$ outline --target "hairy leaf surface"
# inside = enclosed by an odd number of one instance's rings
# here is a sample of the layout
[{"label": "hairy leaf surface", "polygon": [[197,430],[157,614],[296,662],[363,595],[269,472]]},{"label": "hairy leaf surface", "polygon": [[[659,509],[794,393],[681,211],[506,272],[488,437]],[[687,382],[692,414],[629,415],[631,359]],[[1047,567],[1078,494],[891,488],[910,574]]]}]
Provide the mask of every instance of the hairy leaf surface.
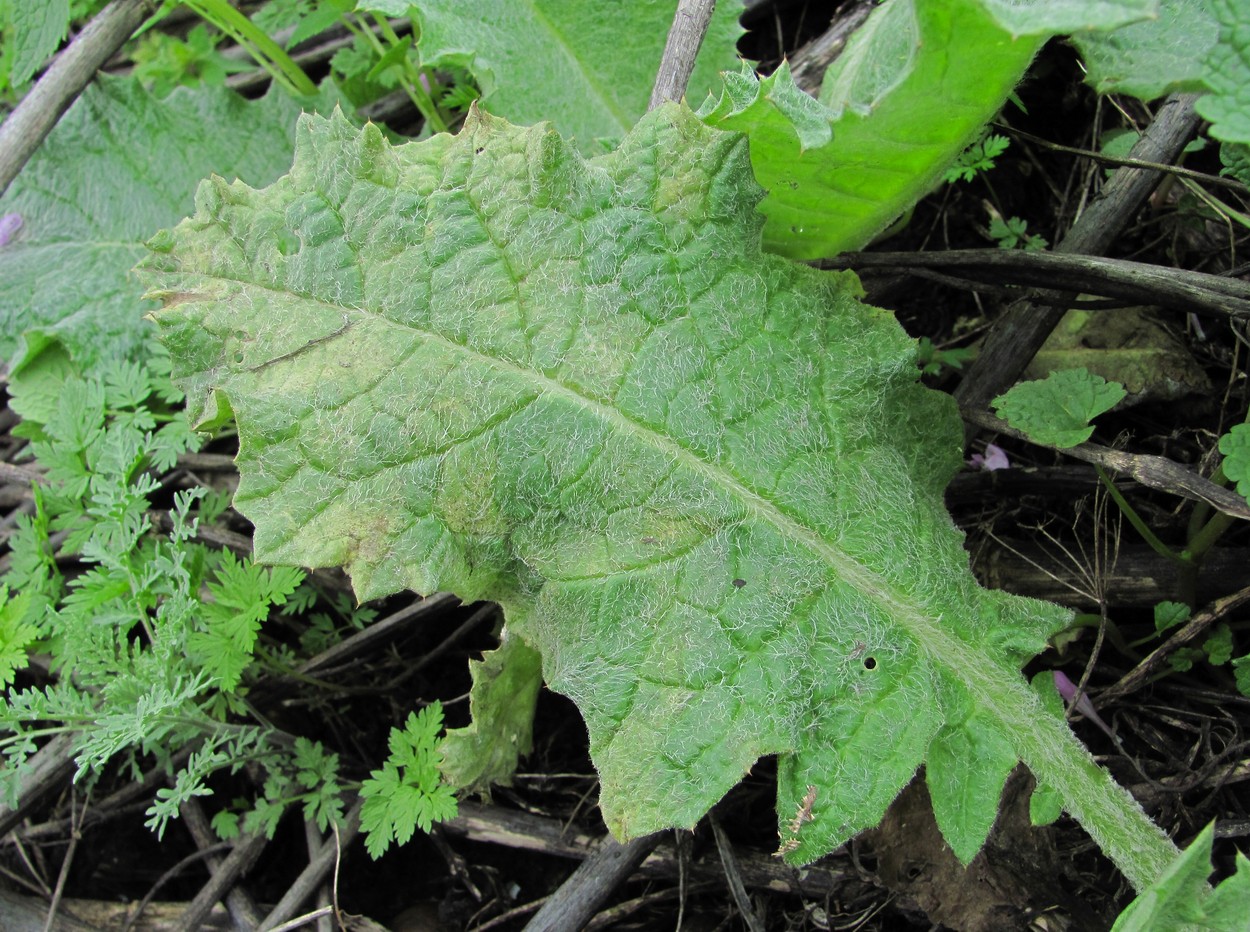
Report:
[{"label": "hairy leaf surface", "polygon": [[1150,100],[1175,91],[1199,91],[1207,89],[1203,80],[1204,60],[1219,40],[1219,25],[1210,8],[1210,0],[1161,0],[1157,17],[1103,33],[1091,32],[1072,35],[1072,42],[1080,52],[1087,69],[1086,81],[1100,93],[1124,93]]},{"label": "hairy leaf surface", "polygon": [[[480,0],[469,5],[458,0],[425,0],[414,9],[421,25],[419,46],[424,62],[434,66],[460,65],[471,69],[483,91],[482,104],[490,111],[522,125],[549,119],[562,134],[575,137],[584,152],[599,151],[595,139],[619,139],[645,112],[676,6],[675,0],[639,0],[605,5],[595,0]],[[687,96],[698,101],[719,84],[718,71],[737,66],[736,43],[743,30],[737,23],[743,8],[742,0],[720,0],[697,59]]]},{"label": "hairy leaf surface", "polygon": [[12,45],[12,61],[10,67],[9,81],[15,87],[21,87],[57,48],[65,37],[71,19],[70,0],[42,0],[29,3],[17,2],[8,4],[9,23],[8,38]]},{"label": "hairy leaf surface", "polygon": [[1234,856],[1235,873],[1225,878],[1212,890],[1207,884],[1212,872],[1211,860],[1214,837],[1214,822],[1206,826],[1160,878],[1132,902],[1116,920],[1111,932],[1169,932],[1176,929],[1201,929],[1210,932],[1244,932],[1250,928],[1250,861],[1238,851]]},{"label": "hairy leaf surface", "polygon": [[100,77],[68,111],[0,201],[0,214],[18,213],[23,221],[19,234],[0,250],[0,281],[6,283],[0,313],[0,362],[7,362],[12,373],[51,339],[63,342],[82,373],[90,373],[110,357],[135,353],[149,329],[141,318],[153,306],[142,301],[143,290],[127,271],[143,254],[143,241],[192,210],[195,184],[209,173],[237,176],[259,185],[275,179],[289,164],[299,104],[276,90],[255,103],[223,88],[181,89],[159,102],[132,80]]},{"label": "hairy leaf surface", "polygon": [[[409,588],[500,601],[513,634],[540,652],[545,681],[577,702],[588,727],[605,817],[618,836],[694,823],[761,755],[779,754],[779,820],[789,858],[809,861],[875,822],[939,738],[942,799],[967,853],[982,841],[1008,756],[1019,756],[1082,817],[1138,884],[1151,880],[1173,850],[1026,685],[1018,668],[1067,617],[1060,608],[979,588],[940,494],[960,460],[961,429],[952,399],[916,384],[915,347],[888,313],[860,304],[854,276],[830,274],[761,253],[751,170],[741,136],[709,130],[687,108],[671,105],[647,115],[614,152],[588,162],[547,126],[521,129],[475,111],[460,134],[392,148],[374,127],[358,133],[343,120],[303,119],[293,171],[264,191],[215,179],[200,188],[196,216],[158,239],[142,273],[166,307],[155,315],[195,421],[211,425],[233,412],[240,434],[238,507],[256,523],[256,554],[267,561],[347,567],[361,599]],[[796,837],[785,837],[810,784],[818,792]],[[993,755],[990,767],[966,757],[979,747]]]},{"label": "hairy leaf surface", "polygon": [[1126,93],[1148,100],[1176,91],[1207,91],[1195,105],[1199,113],[1211,122],[1210,135],[1228,143],[1250,143],[1250,6],[1241,0],[1161,0],[1158,18],[1107,32],[1073,35],[1073,42],[1085,58],[1089,72],[1087,80],[1102,93]]}]

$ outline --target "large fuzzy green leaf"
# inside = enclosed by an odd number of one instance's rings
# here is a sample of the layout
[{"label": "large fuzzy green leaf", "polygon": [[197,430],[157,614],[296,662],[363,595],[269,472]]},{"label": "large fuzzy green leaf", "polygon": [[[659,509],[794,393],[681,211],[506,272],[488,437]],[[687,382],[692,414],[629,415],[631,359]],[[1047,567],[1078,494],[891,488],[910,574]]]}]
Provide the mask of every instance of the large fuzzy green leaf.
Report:
[{"label": "large fuzzy green leaf", "polygon": [[[673,0],[636,0],[607,4],[594,0],[480,0],[471,4],[456,0],[426,0],[414,8],[420,24],[420,49],[423,61],[434,66],[463,65],[473,72],[483,91],[482,103],[488,110],[521,125],[549,119],[562,134],[575,137],[583,151],[597,151],[595,139],[618,140],[645,112],[677,3]],[[698,101],[719,84],[718,71],[737,67],[736,43],[742,31],[737,21],[743,8],[741,0],[719,0],[687,91],[689,99]]]},{"label": "large fuzzy green leaf", "polygon": [[1219,24],[1211,12],[1209,0],[1161,0],[1157,17],[1104,33],[1091,32],[1074,35],[1071,40],[1081,53],[1087,69],[1086,80],[1100,93],[1124,93],[1150,100],[1174,91],[1205,91],[1203,62],[1219,39]]},{"label": "large fuzzy green leaf", "polygon": [[[686,108],[671,104],[647,116],[615,152],[588,162],[546,125],[523,130],[475,111],[460,134],[392,148],[374,127],[359,133],[342,120],[304,119],[292,172],[264,191],[213,179],[199,190],[196,216],[156,239],[142,273],[166,307],[155,315],[195,421],[209,426],[233,412],[240,435],[238,508],[256,523],[256,555],[267,561],[347,568],[361,599],[410,588],[502,602],[510,632],[539,651],[546,682],[576,700],[589,730],[605,819],[619,836],[693,823],[764,754],[779,755],[779,823],[789,858],[810,861],[873,823],[939,740],[944,751],[933,757],[945,828],[967,857],[988,831],[1007,757],[1021,757],[1141,885],[1152,879],[1174,850],[1023,681],[1018,668],[1068,616],[1061,608],[979,588],[940,495],[960,459],[961,427],[951,398],[918,385],[913,344],[889,314],[859,303],[857,281],[763,254],[754,207],[759,196],[741,137],[708,129]],[[810,823],[794,817],[814,786]]]},{"label": "large fuzzy green leaf", "polygon": [[143,242],[164,226],[171,225],[193,208],[195,186],[211,172],[260,184],[270,182],[289,166],[299,104],[277,90],[253,103],[224,88],[180,89],[163,101],[154,99],[135,80],[101,77],[65,115],[0,201],[0,214],[18,213],[23,222],[19,235],[0,250],[0,358],[14,372],[51,340],[62,341],[83,373],[111,357],[136,353],[150,329],[141,318],[154,306],[142,300],[143,290],[128,271],[144,252]]},{"label": "large fuzzy green leaf", "polygon": [[1250,6],[1242,0],[1209,0],[1220,30],[1218,41],[1205,60],[1207,71],[1205,78],[1213,93],[1199,99],[1195,109],[1212,124],[1210,130],[1211,136],[1230,143],[1250,144]]},{"label": "large fuzzy green leaf", "polygon": [[824,77],[819,101],[825,105],[823,142],[815,126],[818,119],[784,68],[759,83],[750,78],[728,79],[721,100],[704,114],[710,125],[748,133],[755,176],[768,192],[760,208],[767,218],[764,239],[772,251],[796,258],[819,258],[863,247],[932,188],[947,167],[1003,105],[1042,43],[1051,35],[1076,29],[1111,27],[1143,17],[1151,5],[1145,0],[1091,3],[1080,0],[1052,0],[1008,3],[1003,0],[889,0],[857,31]]},{"label": "large fuzzy green leaf", "polygon": [[1197,103],[1196,110],[1212,123],[1210,135],[1229,143],[1250,143],[1250,5],[1242,0],[1161,0],[1158,18],[1107,32],[1073,35],[1073,41],[1088,64],[1088,81],[1101,92],[1130,94],[1148,100],[1176,91],[1208,91]]}]

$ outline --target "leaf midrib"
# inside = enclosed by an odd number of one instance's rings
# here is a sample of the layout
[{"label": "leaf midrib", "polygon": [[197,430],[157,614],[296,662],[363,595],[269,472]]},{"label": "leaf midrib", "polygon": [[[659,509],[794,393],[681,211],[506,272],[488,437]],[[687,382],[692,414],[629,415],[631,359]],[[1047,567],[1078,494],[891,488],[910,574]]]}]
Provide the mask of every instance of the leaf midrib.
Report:
[{"label": "leaf midrib", "polygon": [[[1006,695],[1032,697],[1018,673],[995,664],[986,654],[940,627],[941,615],[935,620],[891,587],[881,576],[852,558],[723,467],[700,458],[672,438],[573,388],[544,374],[449,339],[436,332],[401,323],[364,307],[349,307],[254,282],[214,275],[206,277],[302,300],[428,340],[475,363],[503,371],[535,384],[540,390],[565,399],[595,415],[610,426],[667,455],[744,504],[745,509],[821,556],[840,579],[879,602],[890,617],[901,624],[929,657],[941,665],[976,697],[977,701],[998,716],[1009,733],[1032,724],[1023,706],[1004,708]],[[301,346],[326,343],[355,328],[347,325],[335,333],[314,339]],[[255,371],[290,358],[294,354],[287,353],[248,368]]]}]

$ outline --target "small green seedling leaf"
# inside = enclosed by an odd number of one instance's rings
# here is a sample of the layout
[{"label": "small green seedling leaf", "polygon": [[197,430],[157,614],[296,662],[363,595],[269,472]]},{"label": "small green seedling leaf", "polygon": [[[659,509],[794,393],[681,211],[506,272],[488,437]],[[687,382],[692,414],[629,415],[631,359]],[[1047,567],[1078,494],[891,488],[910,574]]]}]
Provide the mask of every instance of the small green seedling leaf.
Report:
[{"label": "small green seedling leaf", "polygon": [[1191,607],[1183,603],[1168,601],[1162,601],[1155,605],[1153,613],[1156,633],[1161,633],[1188,620],[1191,614]]},{"label": "small green seedling leaf", "polygon": [[375,771],[362,784],[360,794],[364,802],[361,813],[361,828],[366,834],[366,848],[375,860],[386,851],[392,841],[401,845],[410,840],[417,828],[428,833],[433,823],[456,817],[457,807],[452,788],[441,780],[439,771],[442,755],[437,745],[443,722],[441,704],[436,702],[417,712],[411,713],[403,730],[391,729],[389,740],[390,755],[381,770]]},{"label": "small green seedling leaf", "polygon": [[1202,648],[1206,655],[1208,662],[1217,666],[1225,664],[1231,659],[1234,648],[1232,629],[1226,624],[1222,623],[1217,626],[1209,637],[1205,639]]},{"label": "small green seedling leaf", "polygon": [[954,183],[958,181],[971,182],[980,172],[986,172],[994,168],[996,158],[1007,150],[1010,143],[1006,137],[991,133],[971,145],[961,153],[954,164],[947,169],[943,175],[943,182]]},{"label": "small green seedling leaf", "polygon": [[1250,927],[1250,861],[1238,851],[1235,856],[1236,871],[1212,890],[1207,885],[1212,870],[1211,859],[1214,835],[1214,822],[1206,827],[1164,873],[1132,902],[1116,920],[1111,932],[1172,932],[1183,929],[1202,929],[1211,932],[1246,932]]},{"label": "small green seedling leaf", "polygon": [[990,237],[996,240],[999,248],[1009,250],[1019,247],[1027,251],[1041,251],[1047,247],[1048,243],[1041,235],[1027,233],[1027,223],[1024,219],[1014,216],[1005,221],[995,213],[991,220],[988,232]]},{"label": "small green seedling leaf", "polygon": [[1250,653],[1244,656],[1234,659],[1231,664],[1234,674],[1236,685],[1239,691],[1244,695],[1250,697]]},{"label": "small green seedling leaf", "polygon": [[27,649],[38,637],[38,628],[26,620],[32,602],[31,593],[23,592],[10,597],[8,585],[0,585],[0,688],[12,684],[15,673],[27,665]]},{"label": "small green seedling leaf", "polygon": [[1036,443],[1062,449],[1075,446],[1088,440],[1094,429],[1089,423],[1094,417],[1111,409],[1126,396],[1125,388],[1117,383],[1108,381],[1083,369],[1057,371],[1045,379],[1020,383],[993,401],[994,408],[1012,427],[1025,433]]},{"label": "small green seedling leaf", "polygon": [[1237,424],[1219,439],[1218,449],[1224,457],[1222,467],[1226,478],[1236,483],[1237,492],[1250,500],[1250,424]]}]

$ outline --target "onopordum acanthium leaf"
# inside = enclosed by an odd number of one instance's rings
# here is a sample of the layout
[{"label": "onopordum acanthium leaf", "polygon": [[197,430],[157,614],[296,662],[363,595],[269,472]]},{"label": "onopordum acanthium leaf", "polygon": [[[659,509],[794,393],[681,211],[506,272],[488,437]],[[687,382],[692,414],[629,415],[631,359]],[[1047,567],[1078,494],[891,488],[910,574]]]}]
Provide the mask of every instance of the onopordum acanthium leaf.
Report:
[{"label": "onopordum acanthium leaf", "polygon": [[1074,447],[1088,440],[1094,429],[1089,422],[1095,417],[1109,410],[1125,398],[1126,390],[1120,383],[1110,382],[1081,368],[1056,371],[1044,379],[1020,383],[992,401],[994,408],[1011,426],[1023,432],[1037,443],[1062,448]]},{"label": "onopordum acanthium leaf", "polygon": [[1211,858],[1215,827],[1212,823],[1202,831],[1159,879],[1133,901],[1116,920],[1112,932],[1167,932],[1178,929],[1202,929],[1211,932],[1243,932],[1250,927],[1250,862],[1239,851],[1235,856],[1235,873],[1218,884],[1213,891],[1206,882],[1212,871]]},{"label": "onopordum acanthium leaf", "polygon": [[[500,602],[512,635],[538,651],[546,683],[575,700],[587,724],[605,818],[618,837],[694,823],[763,754],[779,755],[778,815],[787,858],[810,861],[873,823],[925,759],[941,826],[967,853],[982,842],[1011,759],[1023,759],[1139,885],[1150,881],[1174,850],[1023,681],[1018,668],[1067,617],[1062,609],[978,587],[940,493],[960,461],[961,429],[953,401],[916,383],[915,346],[889,314],[860,304],[853,276],[825,273],[761,252],[756,187],[742,137],[709,129],[681,104],[650,113],[612,153],[588,161],[545,125],[521,129],[474,111],[460,133],[393,148],[374,127],[358,132],[340,118],[303,120],[292,173],[262,191],[214,179],[200,187],[197,215],[158,239],[142,273],[166,307],[155,315],[195,422],[212,425],[233,412],[240,433],[238,508],[256,523],[256,555],[271,562],[345,566],[363,600],[408,587]],[[818,789],[793,838],[784,838],[812,785]],[[966,749],[985,748],[993,761],[969,761]]]}]

